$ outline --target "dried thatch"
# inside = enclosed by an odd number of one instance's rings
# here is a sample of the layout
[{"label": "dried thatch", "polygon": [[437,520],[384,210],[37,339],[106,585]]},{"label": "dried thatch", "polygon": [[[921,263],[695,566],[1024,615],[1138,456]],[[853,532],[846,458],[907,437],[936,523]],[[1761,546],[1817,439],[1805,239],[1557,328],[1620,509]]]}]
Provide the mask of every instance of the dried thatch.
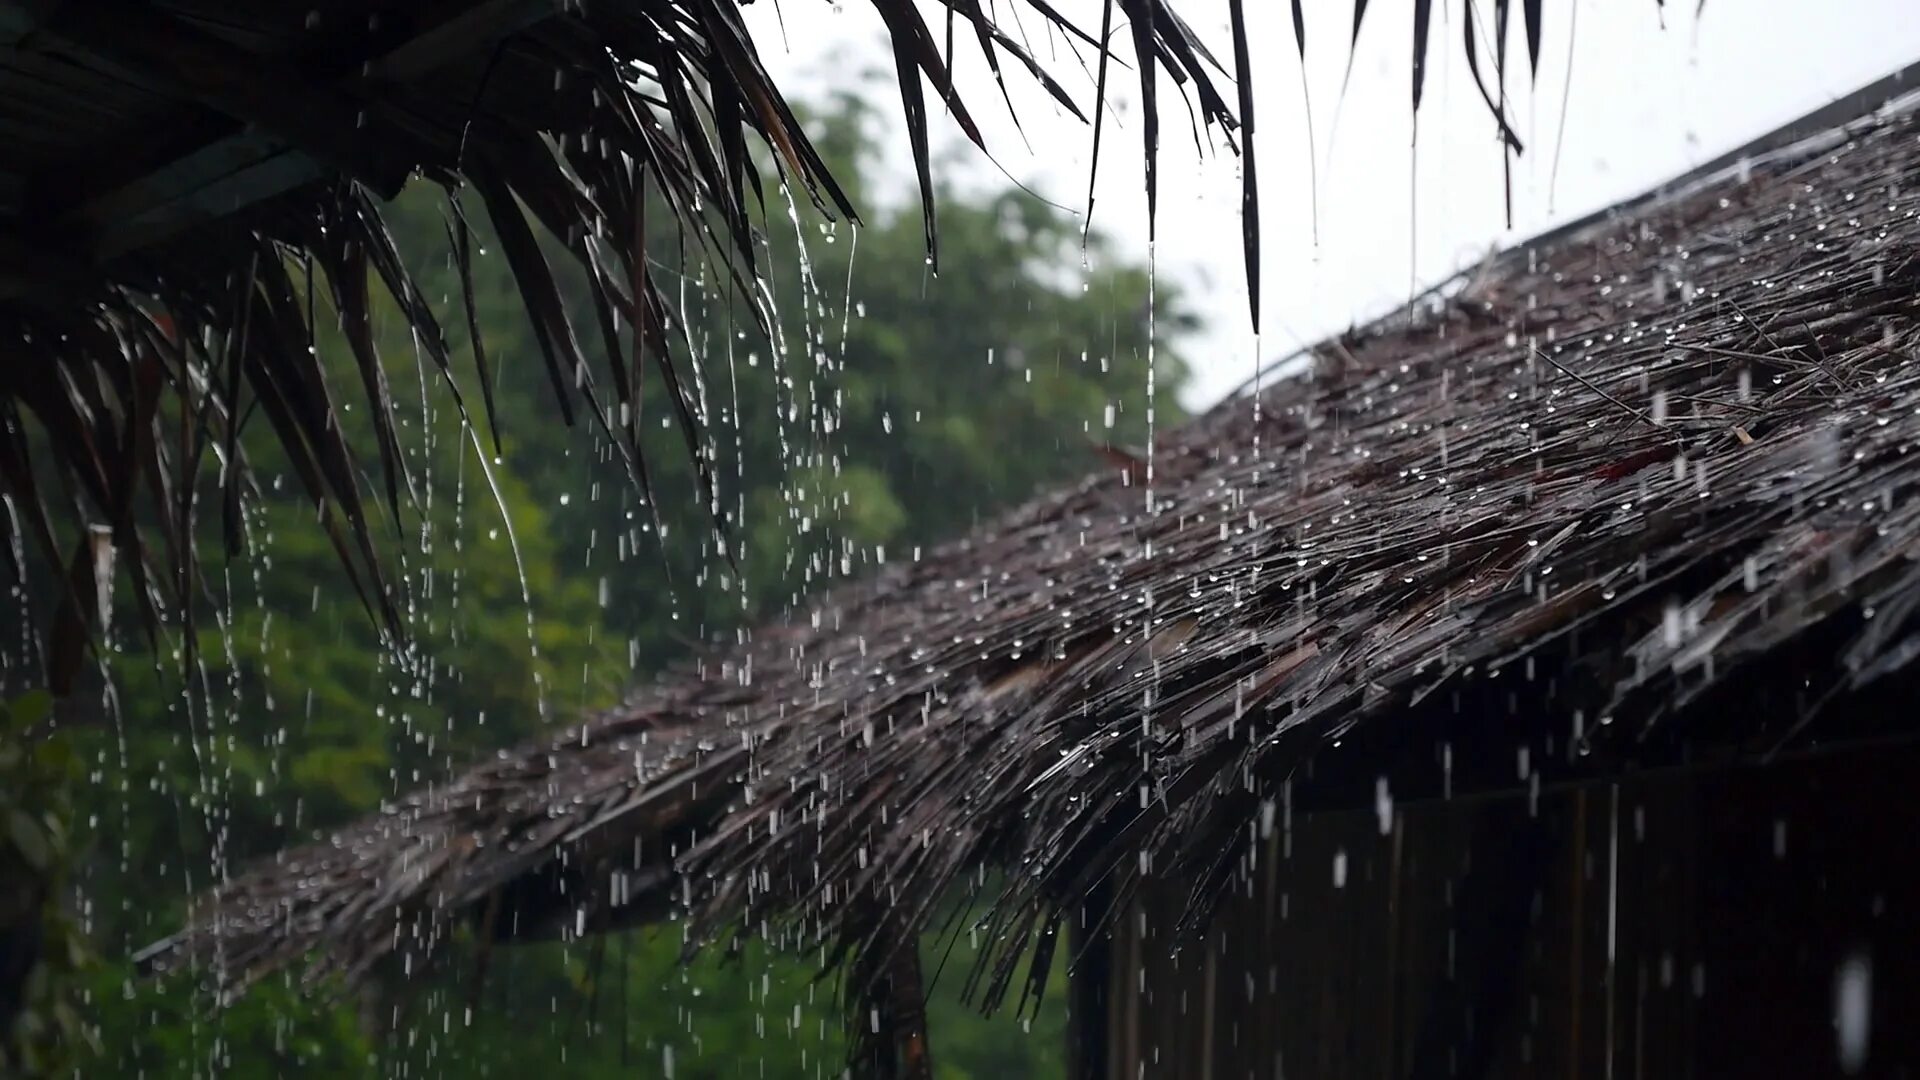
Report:
[{"label": "dried thatch", "polygon": [[[1666,750],[1768,752],[1807,737],[1815,711],[1907,668],[1920,644],[1920,123],[1904,108],[1765,154],[1493,262],[1404,312],[1314,350],[1311,371],[1224,406],[1163,440],[1150,460],[1036,501],[974,536],[836,593],[545,743],[485,763],[318,844],[287,852],[217,893],[191,927],[150,954],[162,966],[211,961],[229,987],[317,950],[321,969],[361,970],[385,955],[429,953],[462,920],[491,935],[577,934],[678,913],[710,935],[735,926],[872,957],[926,923],[938,899],[995,866],[1005,887],[986,901],[988,1002],[1012,984],[1018,952],[1038,942],[1042,972],[1065,912],[1095,891],[1122,896],[1147,872],[1192,882],[1196,921],[1234,880],[1243,843],[1303,781],[1427,778],[1438,788],[1512,773],[1516,745],[1535,755],[1537,776],[1636,766]],[[1738,689],[1767,708],[1720,715]]]}]

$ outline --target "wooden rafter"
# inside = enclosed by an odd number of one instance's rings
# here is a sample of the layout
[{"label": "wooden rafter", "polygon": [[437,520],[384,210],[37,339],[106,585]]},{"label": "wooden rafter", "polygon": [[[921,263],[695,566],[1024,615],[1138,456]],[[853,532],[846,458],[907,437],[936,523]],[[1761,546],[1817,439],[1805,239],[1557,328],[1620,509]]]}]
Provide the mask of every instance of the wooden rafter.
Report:
[{"label": "wooden rafter", "polygon": [[459,8],[456,13],[367,65],[363,78],[366,83],[405,81],[417,78],[463,56],[472,55],[476,48],[528,28],[554,14],[559,0],[489,0],[476,6]]},{"label": "wooden rafter", "polygon": [[[47,251],[85,251],[87,260],[102,261],[168,239],[186,229],[236,212],[342,169],[384,195],[391,196],[419,162],[444,156],[446,148],[430,144],[403,123],[380,123],[378,139],[365,134],[376,112],[367,105],[383,87],[412,82],[556,13],[558,0],[495,0],[472,7],[455,6],[446,18],[361,66],[337,85],[301,84],[265,60],[146,5],[120,0],[61,8],[51,0],[0,0],[0,34],[39,32],[86,62],[107,66],[126,79],[196,101],[244,127],[170,157],[62,209],[39,238],[7,237],[8,265],[36,267],[31,275],[0,273],[0,299],[44,292]],[[31,252],[32,262],[13,261]]]},{"label": "wooden rafter", "polygon": [[57,6],[59,0],[0,0],[0,44],[10,44],[25,37],[36,29],[47,15]]},{"label": "wooden rafter", "polygon": [[416,161],[432,156],[433,149],[403,130],[380,123],[373,109],[336,88],[306,82],[269,59],[230,44],[150,6],[125,0],[98,0],[94,3],[66,5],[52,14],[38,29],[51,45],[84,63],[101,66],[127,79],[200,104],[257,127],[289,145],[302,150],[387,197],[397,194]]}]

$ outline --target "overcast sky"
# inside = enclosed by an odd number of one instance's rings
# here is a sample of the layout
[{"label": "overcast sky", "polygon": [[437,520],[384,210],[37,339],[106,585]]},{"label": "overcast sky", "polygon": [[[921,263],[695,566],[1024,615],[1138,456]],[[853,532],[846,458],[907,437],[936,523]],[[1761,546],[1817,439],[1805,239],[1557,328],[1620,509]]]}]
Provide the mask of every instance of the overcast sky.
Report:
[{"label": "overcast sky", "polygon": [[[1237,160],[1224,148],[1197,154],[1181,103],[1163,93],[1161,186],[1155,259],[1160,281],[1178,284],[1206,320],[1206,331],[1187,347],[1196,369],[1187,404],[1203,407],[1248,379],[1256,363],[1403,302],[1413,289],[1484,257],[1487,251],[1637,193],[1920,57],[1920,0],[1712,0],[1695,20],[1696,0],[1548,0],[1539,83],[1529,88],[1516,3],[1508,80],[1526,153],[1514,162],[1513,230],[1505,228],[1501,160],[1491,119],[1475,92],[1460,49],[1462,0],[1435,3],[1427,89],[1416,148],[1410,111],[1410,0],[1372,0],[1344,102],[1339,99],[1351,19],[1351,0],[1307,0],[1306,92],[1284,1],[1248,0],[1259,136],[1264,258],[1262,336],[1252,333],[1244,292]],[[885,69],[888,78],[868,85],[889,112],[898,108],[876,13],[858,0],[829,8],[809,0],[762,1],[746,8],[769,69],[798,99],[861,84],[862,69]],[[1051,199],[1084,211],[1092,133],[1016,70],[1008,78],[1025,137],[1008,122],[1005,107],[962,27],[958,82],[1001,169]],[[1132,258],[1145,259],[1149,244],[1134,95],[1121,92],[1105,136],[1093,220]],[[1092,96],[1091,76],[1018,0],[997,0],[1003,19],[1018,9],[1033,49],[1086,107]],[[1231,57],[1225,0],[1179,0],[1177,7],[1218,57]],[[1005,183],[976,152],[947,176],[967,184]],[[1083,28],[1098,31],[1099,0],[1056,0]],[[898,139],[887,169],[910,184],[910,161]],[[1316,215],[1307,126],[1310,101],[1318,175]],[[1490,3],[1477,4],[1479,25],[1490,26]],[[941,120],[947,144],[959,138],[952,122]],[[1553,162],[1565,102],[1564,143]]]}]

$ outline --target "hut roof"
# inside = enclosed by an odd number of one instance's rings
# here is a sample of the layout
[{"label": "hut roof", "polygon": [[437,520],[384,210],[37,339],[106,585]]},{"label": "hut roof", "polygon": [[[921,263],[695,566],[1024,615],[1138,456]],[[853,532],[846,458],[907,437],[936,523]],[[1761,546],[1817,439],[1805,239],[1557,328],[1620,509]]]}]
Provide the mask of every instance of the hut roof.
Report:
[{"label": "hut roof", "polygon": [[1837,735],[1910,735],[1872,696],[1913,693],[1920,608],[1920,122],[1899,103],[1786,147],[1767,149],[1484,265],[1392,316],[1311,349],[1309,370],[1230,401],[1160,441],[1150,456],[1033,501],[971,536],[823,596],[815,606],[656,682],[574,728],[412,795],[324,841],[283,853],[218,891],[192,926],[150,953],[161,966],[217,955],[223,976],[242,981],[317,950],[323,968],[359,969],[392,952],[427,953],[465,918],[496,934],[575,933],[679,914],[708,931],[781,929],[831,949],[870,950],[926,923],[950,887],[989,888],[984,990],[991,1001],[1015,981],[1020,950],[1049,943],[1076,902],[1156,873],[1192,882],[1195,918],[1244,871],[1246,841],[1295,808],[1568,781],[1621,769],[1791,753]]}]

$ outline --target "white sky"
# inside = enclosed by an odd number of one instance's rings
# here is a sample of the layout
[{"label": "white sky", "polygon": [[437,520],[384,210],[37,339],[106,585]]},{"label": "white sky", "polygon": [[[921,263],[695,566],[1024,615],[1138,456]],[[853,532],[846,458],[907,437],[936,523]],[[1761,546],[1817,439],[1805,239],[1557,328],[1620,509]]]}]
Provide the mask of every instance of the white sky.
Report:
[{"label": "white sky", "polygon": [[[1527,153],[1514,161],[1514,230],[1505,230],[1500,156],[1490,117],[1473,87],[1461,50],[1461,0],[1436,2],[1414,183],[1410,97],[1410,0],[1372,0],[1345,101],[1339,102],[1351,18],[1351,0],[1306,0],[1308,89],[1319,164],[1317,221],[1313,208],[1300,68],[1285,0],[1246,0],[1255,72],[1263,230],[1262,337],[1253,336],[1245,303],[1237,160],[1225,150],[1196,153],[1184,106],[1163,88],[1157,260],[1159,279],[1180,285],[1207,325],[1187,351],[1196,369],[1187,404],[1206,406],[1250,377],[1256,363],[1404,302],[1413,288],[1477,261],[1489,250],[1633,195],[1920,57],[1920,0],[1711,0],[1695,20],[1696,0],[1548,0],[1539,82],[1528,90],[1518,2],[1513,5],[1508,86]],[[1092,129],[1064,113],[1015,63],[1002,59],[1026,138],[1016,131],[963,22],[958,31],[958,84],[1002,169],[1053,200],[1084,211]],[[745,9],[769,69],[800,100],[859,84],[862,69],[881,68],[887,77],[868,84],[886,115],[898,107],[877,13],[859,0],[826,8],[810,0],[764,0]],[[1145,259],[1148,241],[1135,96],[1126,89],[1135,72],[1114,68],[1109,79],[1122,93],[1108,118],[1093,219],[1130,258]],[[1231,61],[1225,0],[1181,0],[1175,5],[1217,57]],[[1029,46],[1088,110],[1093,78],[1059,42],[1036,36]],[[979,154],[948,154],[947,177],[964,184],[1005,182]],[[1055,0],[1082,28],[1098,32],[1099,0]],[[1557,175],[1553,167],[1573,19],[1572,82]],[[994,9],[1038,34],[1042,25],[1021,0],[997,0]],[[911,160],[897,138],[886,166],[903,186],[911,183]],[[1491,47],[1481,33],[1482,71],[1492,80]],[[1481,0],[1477,25],[1491,29],[1491,0]],[[961,137],[952,121],[942,121],[947,151]],[[927,8],[937,38],[945,34],[941,15]]]}]

